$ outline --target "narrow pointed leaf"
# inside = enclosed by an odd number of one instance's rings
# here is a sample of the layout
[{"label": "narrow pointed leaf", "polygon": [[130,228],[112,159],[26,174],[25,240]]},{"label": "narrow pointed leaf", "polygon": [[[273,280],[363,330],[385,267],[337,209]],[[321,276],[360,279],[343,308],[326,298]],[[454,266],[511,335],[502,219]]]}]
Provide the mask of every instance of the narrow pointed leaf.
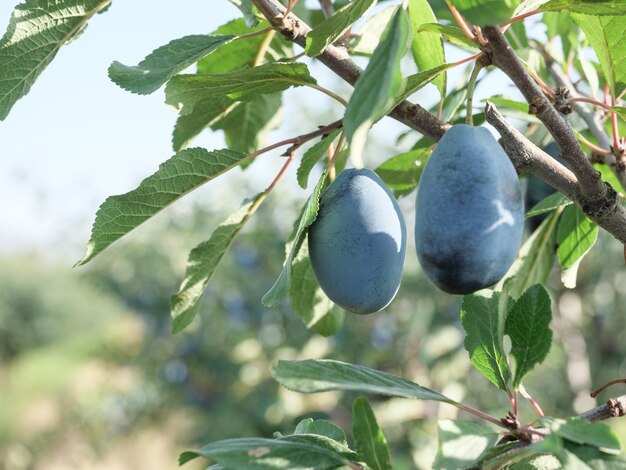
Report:
[{"label": "narrow pointed leaf", "polygon": [[437,67],[410,75],[406,77],[406,85],[404,90],[396,102],[396,103],[407,98],[414,93],[429,83],[435,78],[446,71],[446,70],[455,66],[452,64],[444,64]]},{"label": "narrow pointed leaf", "polygon": [[376,2],[376,0],[354,0],[335,12],[332,16],[321,23],[317,26],[307,35],[305,51],[309,57],[314,57],[322,53],[326,47],[334,42],[343,35],[346,30],[357,20],[363,16]]},{"label": "narrow pointed leaf", "polygon": [[307,66],[302,63],[270,63],[256,67],[246,68],[224,74],[178,75],[169,80],[166,87],[166,102],[179,110],[181,114],[190,114],[197,103],[208,98],[219,99],[227,98],[237,101],[249,101],[260,95],[281,92],[293,86],[302,86],[316,83],[314,78],[310,76]]},{"label": "narrow pointed leaf", "polygon": [[549,212],[551,212],[561,207],[565,207],[574,203],[562,194],[558,192],[555,192],[542,200],[530,209],[526,214],[526,218],[532,217]]},{"label": "narrow pointed leaf", "polygon": [[302,320],[308,328],[323,336],[329,336],[335,334],[343,324],[344,315],[343,310],[336,306],[326,295],[319,286],[314,274],[308,254],[308,247],[304,239],[301,247],[292,263],[291,272],[291,283],[289,289],[289,296],[291,308]]},{"label": "narrow pointed leaf", "polygon": [[479,46],[475,43],[467,38],[459,26],[447,25],[436,23],[424,23],[418,28],[417,33],[424,32],[438,33],[449,39],[452,43],[474,49],[478,49]]},{"label": "narrow pointed leaf", "polygon": [[243,438],[218,441],[207,445],[199,450],[185,452],[178,458],[181,465],[198,457],[205,457],[227,468],[239,469],[272,470],[303,468],[314,470],[329,470],[348,463],[348,459],[337,453],[309,442],[281,439]]},{"label": "narrow pointed leaf", "polygon": [[312,224],[317,216],[319,208],[319,201],[326,178],[326,172],[324,172],[306,203],[293,238],[291,248],[286,259],[282,270],[273,286],[264,296],[262,300],[263,305],[270,307],[276,307],[286,298],[289,292],[292,274],[292,263],[302,244],[304,237],[305,230]]},{"label": "narrow pointed leaf", "polygon": [[191,250],[187,262],[186,272],[178,293],[171,297],[170,304],[172,319],[172,331],[177,334],[189,325],[197,313],[199,302],[211,277],[229,246],[251,215],[260,196],[258,196],[245,204],[218,226],[207,241],[201,243]]},{"label": "narrow pointed leaf", "polygon": [[565,286],[569,288],[575,287],[577,271],[581,261],[587,253],[591,250],[597,239],[599,229],[597,225],[586,217],[578,206],[573,205],[566,207],[560,220],[557,231],[557,242],[558,244],[557,255],[562,269],[561,278]]},{"label": "narrow pointed leaf", "polygon": [[410,34],[410,24],[407,14],[402,8],[398,8],[384,33],[365,70],[357,82],[347,107],[344,118],[344,126],[347,140],[353,152],[361,153],[367,132],[374,123],[392,109],[395,103],[404,90],[405,82],[400,66],[401,60],[407,51]]},{"label": "narrow pointed leaf", "polygon": [[549,326],[552,318],[551,300],[549,294],[542,285],[534,285],[525,292],[512,306],[507,316],[505,326],[505,332],[511,339],[511,354],[515,359],[516,365],[513,386],[517,389],[523,378],[536,365],[542,362],[546,357],[550,349],[552,340],[552,331]]},{"label": "narrow pointed leaf", "polygon": [[[439,66],[445,64],[445,56],[443,42],[439,34],[419,30],[425,23],[436,23],[437,19],[427,0],[409,0],[409,16],[412,33],[412,41],[411,48],[413,57],[419,71],[429,70]],[[446,75],[445,72],[433,79],[442,97],[446,95]]]},{"label": "narrow pointed leaf", "polygon": [[107,8],[112,0],[59,0],[52,2],[45,2],[34,0],[27,0],[15,7],[6,32],[0,41],[0,120],[4,120],[16,102],[29,92],[37,78],[54,58],[61,47],[69,42],[82,32],[89,20],[97,13]]},{"label": "narrow pointed leaf", "polygon": [[316,164],[327,152],[329,147],[335,140],[341,131],[337,129],[322,139],[307,150],[302,157],[301,163],[297,170],[297,180],[299,185],[304,189],[307,187],[309,174]]},{"label": "narrow pointed leaf", "polygon": [[614,97],[618,97],[626,88],[626,16],[600,16],[580,14],[572,14],[572,18],[584,32],[599,60],[605,79],[612,91]]},{"label": "narrow pointed leaf", "polygon": [[504,328],[504,316],[501,309],[499,293],[493,292],[491,297],[476,295],[468,295],[464,296],[461,309],[461,319],[462,325],[467,335],[464,342],[465,348],[468,352],[472,363],[476,369],[501,390],[506,390],[511,377],[510,369],[507,363],[502,344]]},{"label": "narrow pointed leaf", "polygon": [[336,390],[378,394],[396,397],[438,401],[456,405],[454,401],[439,393],[417,384],[401,377],[366,367],[332,360],[305,360],[303,361],[280,361],[272,370],[273,377],[282,385],[291,390],[303,393],[313,393]]},{"label": "narrow pointed leaf", "polygon": [[192,35],[171,41],[166,45],[160,47],[152,52],[136,66],[127,66],[115,60],[108,69],[109,78],[119,86],[131,92],[139,94],[149,94],[157,90],[174,75],[183,70],[220,47],[232,41],[235,36],[229,35],[214,36],[210,35]]},{"label": "narrow pointed leaf", "polygon": [[556,245],[556,231],[560,213],[558,211],[544,220],[540,225],[525,242],[519,250],[517,258],[501,282],[495,288],[500,291],[504,287],[506,293],[515,299],[519,298],[532,285],[545,283],[554,264]]},{"label": "narrow pointed leaf", "polygon": [[224,149],[210,152],[201,148],[192,148],[179,152],[162,164],[154,174],[143,180],[137,188],[125,194],[111,196],[104,201],[97,212],[90,239],[84,256],[75,266],[83,265],[111,244],[183,196],[205,183],[246,161],[249,155]]},{"label": "narrow pointed leaf", "polygon": [[494,446],[500,438],[499,434],[492,429],[481,425],[465,421],[455,420],[440,420],[438,423],[438,451],[433,466],[434,469],[457,469],[473,467],[476,462],[484,455],[486,451]]},{"label": "narrow pointed leaf", "polygon": [[371,406],[365,397],[359,397],[354,401],[353,408],[353,435],[356,451],[364,462],[373,470],[390,470],[393,468],[391,464],[391,458],[386,439],[382,431],[377,422]]}]

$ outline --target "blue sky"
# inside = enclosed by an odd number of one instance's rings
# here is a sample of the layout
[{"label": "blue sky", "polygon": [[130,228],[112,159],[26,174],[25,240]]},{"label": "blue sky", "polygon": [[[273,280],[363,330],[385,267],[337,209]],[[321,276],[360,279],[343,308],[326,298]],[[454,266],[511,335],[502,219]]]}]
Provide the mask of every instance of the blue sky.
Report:
[{"label": "blue sky", "polygon": [[[238,10],[225,0],[191,0],[165,1],[135,0],[131,1],[114,1],[109,11],[94,18],[82,36],[61,50],[53,62],[42,74],[28,95],[18,101],[6,120],[0,124],[0,252],[6,253],[71,241],[84,244],[89,236],[88,230],[98,206],[107,195],[129,191],[141,179],[155,171],[159,163],[171,155],[171,131],[177,115],[165,105],[162,89],[149,96],[137,96],[124,91],[108,80],[106,70],[114,59],[133,66],[157,47],[184,35],[210,32],[226,21],[238,15]],[[4,0],[0,5],[0,29],[5,30],[16,0]],[[210,148],[223,147],[222,135],[205,133],[196,143]]]}]

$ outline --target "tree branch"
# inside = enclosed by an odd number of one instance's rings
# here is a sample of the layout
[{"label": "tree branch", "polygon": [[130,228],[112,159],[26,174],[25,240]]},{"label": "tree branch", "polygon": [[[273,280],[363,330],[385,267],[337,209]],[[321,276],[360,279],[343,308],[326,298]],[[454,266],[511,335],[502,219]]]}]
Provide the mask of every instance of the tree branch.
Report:
[{"label": "tree branch", "polygon": [[609,418],[625,416],[626,414],[626,394],[619,397],[609,399],[606,404],[585,412],[576,417],[586,420],[590,422],[594,422],[608,419]]},{"label": "tree branch", "polygon": [[568,121],[551,104],[540,88],[531,77],[518,57],[508,43],[501,30],[496,26],[487,26],[482,29],[489,42],[484,49],[488,53],[492,63],[502,70],[514,83],[521,92],[531,107],[531,111],[539,118],[552,135],[561,150],[561,157],[568,162],[578,180],[580,190],[587,201],[594,203],[599,203],[607,197],[607,187],[603,184],[599,172],[594,169],[578,142]]},{"label": "tree branch", "polygon": [[618,203],[617,194],[611,186],[605,183],[605,197],[599,201],[591,200],[582,193],[579,186],[579,181],[574,173],[537,147],[521,133],[509,124],[492,103],[486,103],[485,112],[487,121],[496,128],[501,137],[499,141],[518,171],[529,171],[559,191],[571,200],[580,206],[585,214],[621,242],[626,245],[626,211],[622,205]]},{"label": "tree branch", "polygon": [[[304,47],[306,43],[306,35],[311,31],[310,27],[291,12],[286,18],[282,17],[286,11],[285,7],[276,0],[251,0],[254,4],[272,25],[276,28],[288,39]],[[422,107],[407,101],[403,101],[388,115],[433,140],[437,142],[451,125],[442,122]],[[345,48],[330,45],[317,58],[335,73],[353,86],[363,71],[350,57]]]},{"label": "tree branch", "polygon": [[[520,133],[509,125],[493,105],[487,105],[487,119],[501,134],[500,142],[517,169],[530,171],[555,188],[580,206],[586,215],[620,241],[626,245],[626,210],[617,202],[617,195],[611,186],[604,184],[579,145],[568,122],[555,110],[529,75],[497,27],[485,27],[484,32],[491,43],[484,47],[492,62],[510,76],[529,102],[537,107],[537,117],[542,120],[561,148],[563,157],[571,166],[573,173],[534,145]],[[285,17],[286,8],[276,0],[251,0],[254,4],[275,28],[288,39],[304,47],[306,43],[306,36],[312,29],[292,12]],[[450,125],[441,121],[421,106],[404,100],[388,115],[435,141],[439,141]],[[354,85],[363,71],[350,57],[345,48],[330,45],[316,58],[347,82]]]}]

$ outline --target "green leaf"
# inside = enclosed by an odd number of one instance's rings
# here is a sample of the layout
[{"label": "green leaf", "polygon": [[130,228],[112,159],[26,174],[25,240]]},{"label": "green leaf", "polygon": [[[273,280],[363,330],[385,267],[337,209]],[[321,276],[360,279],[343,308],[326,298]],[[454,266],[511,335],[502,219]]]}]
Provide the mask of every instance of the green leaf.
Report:
[{"label": "green leaf", "polygon": [[160,47],[152,52],[136,66],[127,66],[115,60],[108,69],[109,78],[119,86],[131,92],[139,94],[150,94],[157,90],[174,75],[183,70],[228,42],[232,41],[234,36],[224,35],[220,36],[202,35],[192,35],[171,41],[166,45]]},{"label": "green leaf", "polygon": [[210,152],[201,148],[191,148],[179,152],[158,167],[157,172],[142,181],[136,189],[121,195],[111,196],[104,201],[97,212],[85,255],[75,266],[82,266],[111,244],[189,192],[244,162],[250,156],[224,149]]},{"label": "green leaf", "polygon": [[567,10],[573,13],[581,13],[591,15],[626,15],[626,4],[621,0],[611,0],[607,1],[597,0],[552,0],[544,3],[540,8],[544,11],[554,11]]},{"label": "green leaf", "polygon": [[526,214],[526,218],[532,217],[549,212],[553,211],[561,207],[565,207],[574,203],[565,196],[559,192],[555,192],[542,200],[530,209]]},{"label": "green leaf", "polygon": [[339,443],[344,446],[348,446],[346,435],[344,431],[333,423],[327,420],[322,419],[314,420],[311,418],[307,418],[299,422],[293,434],[315,434],[327,437]]},{"label": "green leaf", "polygon": [[302,320],[308,328],[323,336],[329,336],[334,334],[342,327],[344,315],[343,310],[339,308],[327,297],[318,284],[313,271],[308,254],[308,245],[304,239],[297,255],[292,262],[291,273],[291,283],[289,289],[289,296],[291,308]]},{"label": "green leaf", "polygon": [[546,281],[554,263],[556,242],[556,229],[560,214],[559,210],[545,219],[520,248],[517,258],[503,279],[496,288],[501,290],[503,286],[508,295],[517,300],[528,288],[535,284],[544,284]]},{"label": "green leaf", "polygon": [[376,2],[376,0],[353,0],[345,6],[337,11],[329,18],[311,30],[307,36],[305,51],[309,57],[314,57],[322,53],[327,46],[334,42],[343,35],[352,24],[363,16]]},{"label": "green leaf", "polygon": [[405,196],[412,192],[417,186],[424,167],[432,151],[429,147],[425,148],[417,149],[391,157],[374,170],[393,192],[395,197]]},{"label": "green leaf", "polygon": [[403,91],[405,83],[400,66],[402,57],[406,54],[410,33],[410,24],[407,14],[402,8],[398,8],[384,33],[365,70],[357,82],[344,115],[344,126],[346,137],[352,153],[360,154],[364,146],[367,133],[371,125],[392,109],[397,99]]},{"label": "green leaf", "polygon": [[602,452],[596,447],[584,445],[579,445],[567,442],[566,445],[568,451],[572,453],[585,462],[594,470],[626,470],[626,456],[622,455],[613,455]]},{"label": "green leaf", "polygon": [[[437,19],[430,6],[427,0],[409,0],[409,15],[411,27],[413,32],[411,49],[416,64],[419,71],[428,70],[439,66],[445,64],[445,56],[443,42],[439,35],[424,31],[419,31],[422,25],[429,23],[436,23]],[[446,96],[446,74],[442,73],[433,80],[437,86],[442,97]]]},{"label": "green leaf", "polygon": [[[626,18],[618,16],[597,16],[582,14],[572,14],[572,18],[584,32],[599,60],[605,79],[612,91],[613,96],[618,97],[626,88]],[[626,6],[621,7],[625,9],[626,14]]]},{"label": "green leaf", "polygon": [[517,389],[523,378],[535,365],[541,363],[546,357],[550,349],[552,340],[552,332],[549,326],[552,316],[551,302],[549,294],[543,286],[539,284],[531,287],[513,304],[508,313],[505,325],[505,332],[511,339],[511,355],[515,358],[516,366],[512,385]]},{"label": "green leaf", "polygon": [[498,433],[487,427],[466,421],[454,420],[440,420],[438,423],[438,432],[439,436],[438,445],[438,451],[433,466],[434,469],[448,469],[453,470],[472,467],[475,462],[489,449],[495,445],[499,439]]},{"label": "green leaf", "polygon": [[[197,68],[198,73],[205,73],[218,74],[230,72],[247,66],[253,68],[258,53],[265,38],[265,35],[258,35],[234,41],[228,43],[198,61]],[[242,17],[231,21],[221,26],[211,33],[211,35],[232,35],[237,36],[258,31],[268,26],[268,23],[264,21],[257,26],[253,28],[248,27]]]},{"label": "green leaf", "polygon": [[494,96],[487,99],[482,100],[483,103],[490,102],[495,104],[500,107],[507,108],[526,113],[528,113],[528,103],[514,100],[506,98],[499,96]]},{"label": "green leaf", "polygon": [[359,37],[355,39],[354,45],[351,47],[350,52],[354,54],[368,55],[368,56],[372,54],[380,42],[381,37],[390,20],[397,8],[396,6],[391,6],[384,9],[367,19],[363,25],[359,30]]},{"label": "green leaf", "polygon": [[193,139],[203,130],[210,125],[242,103],[225,98],[217,99],[209,98],[200,101],[196,103],[191,113],[184,115],[180,115],[177,120],[172,137],[172,143],[174,151],[179,151],[188,146]]},{"label": "green leaf", "polygon": [[478,26],[498,24],[510,18],[518,5],[519,1],[513,0],[451,0],[452,5],[457,8],[462,15],[471,23]]},{"label": "green leaf", "polygon": [[197,451],[185,452],[179,457],[179,464],[182,465],[195,458],[202,457],[212,460],[225,467],[229,468],[262,470],[267,469],[282,469],[289,470],[297,468],[305,468],[313,470],[329,470],[350,463],[345,457],[324,447],[307,442],[284,439],[241,438],[224,440],[211,443]]},{"label": "green leaf", "polygon": [[16,102],[29,92],[37,78],[54,58],[61,47],[69,42],[82,32],[91,18],[108,7],[112,0],[59,0],[52,2],[45,2],[37,0],[27,0],[15,7],[6,32],[0,41],[0,120],[4,120]]},{"label": "green leaf", "polygon": [[616,113],[619,118],[626,121],[626,107],[617,106],[613,106],[611,109]]},{"label": "green leaf", "polygon": [[373,470],[390,470],[393,468],[391,464],[391,458],[386,439],[382,431],[377,422],[371,406],[366,398],[362,397],[358,397],[354,402],[353,407],[353,422],[352,429],[355,446],[356,451],[364,462]]},{"label": "green leaf", "polygon": [[301,160],[301,164],[297,170],[297,182],[304,190],[307,187],[309,174],[315,165],[327,152],[329,147],[335,140],[341,131],[336,129],[311,147],[305,152]]},{"label": "green leaf", "polygon": [[208,98],[219,100],[226,98],[237,101],[249,101],[261,95],[275,93],[285,90],[293,86],[299,86],[315,84],[315,79],[310,76],[307,66],[302,63],[270,63],[255,67],[242,69],[222,74],[178,75],[170,79],[166,87],[166,102],[178,109],[181,114],[190,114],[197,103]]},{"label": "green leaf", "polygon": [[479,47],[476,43],[468,39],[463,32],[460,27],[452,25],[445,25],[437,23],[424,23],[418,28],[417,33],[426,32],[438,33],[446,37],[454,44],[471,48],[476,49]]},{"label": "green leaf", "polygon": [[282,104],[280,93],[261,95],[250,101],[240,102],[229,112],[219,117],[217,121],[211,123],[211,128],[215,130],[223,130],[226,142],[229,149],[246,153],[250,153],[257,150],[265,145],[265,139],[268,133],[279,125],[279,113]]},{"label": "green leaf", "polygon": [[465,348],[468,352],[472,363],[476,369],[501,390],[506,390],[511,377],[510,369],[506,361],[502,343],[504,328],[504,315],[502,311],[500,294],[494,291],[490,297],[479,295],[467,295],[463,297],[461,312],[461,319],[462,325],[467,335],[464,342]]},{"label": "green leaf", "polygon": [[607,424],[600,422],[591,423],[585,420],[578,418],[570,418],[566,420],[554,418],[542,418],[541,423],[547,427],[553,433],[560,436],[565,439],[576,443],[594,446],[605,452],[619,454],[621,450],[619,440],[611,429]]},{"label": "green leaf", "polygon": [[302,361],[280,361],[272,370],[272,374],[279,383],[290,390],[303,393],[313,393],[336,390],[378,394],[388,396],[445,402],[455,406],[459,404],[437,392],[421,386],[404,378],[366,367],[332,360],[304,360]]},{"label": "green leaf", "polygon": [[243,15],[244,20],[247,27],[253,27],[259,23],[258,17],[258,13],[255,6],[253,5],[251,0],[228,0],[233,4],[239,8]]},{"label": "green leaf", "polygon": [[572,205],[566,207],[560,220],[557,231],[557,256],[562,269],[561,278],[565,286],[569,288],[575,287],[577,271],[580,263],[596,242],[598,234],[598,225],[587,218],[578,206]]},{"label": "green leaf", "polygon": [[252,214],[261,196],[259,195],[245,204],[217,227],[208,240],[201,243],[192,249],[188,257],[185,275],[177,294],[172,296],[170,302],[171,313],[173,322],[172,327],[173,333],[178,333],[188,326],[192,321],[197,313],[199,302],[211,277],[231,243]]},{"label": "green leaf", "polygon": [[272,308],[278,306],[289,293],[292,274],[292,263],[302,244],[304,237],[305,230],[312,224],[317,216],[319,208],[319,200],[326,178],[326,172],[324,172],[318,182],[312,194],[306,202],[303,212],[294,235],[291,249],[288,254],[282,270],[272,288],[266,293],[262,299],[263,305]]},{"label": "green leaf", "polygon": [[405,99],[432,81],[436,77],[450,68],[454,67],[454,64],[443,64],[443,65],[424,71],[413,74],[406,77],[406,85],[404,91],[396,101],[396,104]]}]

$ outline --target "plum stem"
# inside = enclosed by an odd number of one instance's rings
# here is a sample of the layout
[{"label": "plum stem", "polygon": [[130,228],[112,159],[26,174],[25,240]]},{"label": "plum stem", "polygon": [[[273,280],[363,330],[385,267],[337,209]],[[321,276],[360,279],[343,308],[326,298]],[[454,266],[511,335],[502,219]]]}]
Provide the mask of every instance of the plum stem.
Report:
[{"label": "plum stem", "polygon": [[477,80],[479,74],[483,66],[480,61],[477,60],[475,63],[470,76],[469,79],[467,91],[466,123],[473,126],[473,98],[475,87]]}]

